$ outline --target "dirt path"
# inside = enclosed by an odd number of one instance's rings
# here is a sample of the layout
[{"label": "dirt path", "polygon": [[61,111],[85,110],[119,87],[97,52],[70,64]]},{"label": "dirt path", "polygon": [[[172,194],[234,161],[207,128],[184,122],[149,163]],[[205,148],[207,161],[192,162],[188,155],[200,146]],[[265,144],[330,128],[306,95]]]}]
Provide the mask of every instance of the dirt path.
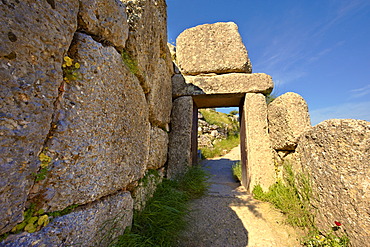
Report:
[{"label": "dirt path", "polygon": [[183,233],[177,245],[184,247],[227,247],[231,246],[240,247],[244,246],[257,247],[267,247],[274,246],[281,247],[300,246],[295,230],[291,227],[284,224],[284,219],[282,214],[267,203],[261,202],[253,199],[242,186],[235,182],[232,175],[231,168],[232,164],[240,159],[240,148],[237,147],[223,157],[207,160],[202,162],[202,166],[211,173],[211,178],[209,179],[210,187],[207,195],[192,202],[192,210],[188,219],[190,223],[187,231]]}]

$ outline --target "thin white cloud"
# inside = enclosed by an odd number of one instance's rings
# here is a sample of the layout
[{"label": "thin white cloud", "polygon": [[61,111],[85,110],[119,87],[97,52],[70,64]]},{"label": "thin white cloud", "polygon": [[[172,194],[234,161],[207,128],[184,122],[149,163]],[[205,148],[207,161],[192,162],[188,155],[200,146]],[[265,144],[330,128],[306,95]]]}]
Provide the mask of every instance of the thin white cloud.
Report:
[{"label": "thin white cloud", "polygon": [[369,84],[365,86],[360,88],[351,90],[350,93],[351,94],[350,98],[359,98],[370,94],[370,84]]},{"label": "thin white cloud", "polygon": [[281,71],[272,71],[269,73],[272,77],[273,81],[277,84],[281,86],[287,84],[292,83],[290,82],[295,82],[299,81],[300,78],[302,78],[308,74],[304,71],[298,70],[294,70],[290,71],[284,71],[282,74]]},{"label": "thin white cloud", "polygon": [[321,51],[310,58],[308,60],[309,64],[310,63],[314,62],[318,60],[322,57],[336,49],[346,43],[344,42],[346,41],[340,41],[330,47],[327,48]]},{"label": "thin white cloud", "polygon": [[[333,0],[331,9],[329,9],[326,18],[327,22],[322,18],[308,27],[303,27],[289,19],[289,25],[265,47],[262,55],[253,64],[256,69],[270,74],[282,84],[286,84],[295,82],[303,76],[308,73],[307,68],[312,63],[333,52],[345,43],[344,39],[328,47],[324,47],[319,50],[322,41],[327,32],[336,25],[355,15],[362,9],[366,7],[370,4],[370,0],[356,0],[341,2]],[[292,74],[285,76],[279,76],[285,74]]]},{"label": "thin white cloud", "polygon": [[366,7],[370,5],[370,2],[367,0],[358,0],[344,1],[340,2],[337,0],[333,0],[332,3],[332,8],[335,9],[334,14],[330,14],[330,21],[329,21],[325,24],[321,23],[313,29],[312,36],[316,38],[317,39],[326,33],[332,26],[336,25],[340,22],[345,20],[345,19],[357,14],[358,12],[359,11]]},{"label": "thin white cloud", "polygon": [[366,101],[368,102],[350,103],[342,104],[340,105],[327,107],[310,111],[311,121],[313,126],[325,120],[330,119],[358,119],[363,120],[370,121],[370,101]]}]

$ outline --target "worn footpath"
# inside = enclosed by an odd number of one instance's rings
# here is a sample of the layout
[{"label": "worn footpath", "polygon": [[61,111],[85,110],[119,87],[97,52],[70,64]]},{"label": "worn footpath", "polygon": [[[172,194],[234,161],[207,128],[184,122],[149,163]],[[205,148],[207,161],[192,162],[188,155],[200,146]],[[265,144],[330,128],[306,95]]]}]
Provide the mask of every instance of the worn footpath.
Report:
[{"label": "worn footpath", "polygon": [[222,247],[234,246],[237,247],[248,246],[252,247],[287,246],[301,246],[299,242],[299,235],[295,229],[289,226],[284,223],[284,216],[270,204],[253,199],[239,183],[236,183],[231,170],[231,166],[240,159],[240,147],[236,147],[229,153],[221,157],[203,161],[202,165],[211,175],[209,179],[210,186],[207,194],[201,198],[193,201],[191,205],[191,212],[188,218],[189,226],[178,241],[178,246],[187,247]]}]

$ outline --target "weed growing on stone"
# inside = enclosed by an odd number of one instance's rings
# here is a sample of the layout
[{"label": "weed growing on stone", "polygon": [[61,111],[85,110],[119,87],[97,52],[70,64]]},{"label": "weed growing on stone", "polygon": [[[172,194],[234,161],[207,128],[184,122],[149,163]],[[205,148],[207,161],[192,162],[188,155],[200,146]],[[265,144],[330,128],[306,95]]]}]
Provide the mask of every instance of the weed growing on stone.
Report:
[{"label": "weed growing on stone", "polygon": [[[17,234],[24,231],[31,233],[38,231],[42,228],[46,226],[50,223],[51,219],[71,213],[73,209],[79,206],[77,205],[72,205],[60,211],[45,213],[43,209],[36,210],[36,204],[31,204],[29,208],[25,210],[23,214],[24,220],[20,223],[15,226],[9,233],[4,234],[0,236],[0,242],[6,238],[11,234]],[[50,159],[44,158],[48,160]]]},{"label": "weed growing on stone", "polygon": [[242,171],[241,162],[239,161],[237,162],[236,163],[232,165],[232,169],[233,175],[236,180],[237,181],[241,182],[242,180]]},{"label": "weed growing on stone", "polygon": [[130,72],[134,74],[134,75],[138,75],[139,73],[139,71],[137,63],[130,55],[127,51],[123,50],[121,54],[123,63],[129,68]]},{"label": "weed growing on stone", "polygon": [[49,212],[48,215],[54,218],[69,214],[70,213],[76,208],[80,205],[77,204],[72,204],[74,205],[71,205],[62,210],[59,211]]},{"label": "weed growing on stone", "polygon": [[32,233],[39,230],[50,222],[49,218],[47,214],[44,214],[44,210],[41,209],[36,211],[35,209],[35,205],[31,204],[30,208],[29,208],[24,212],[23,217],[24,215],[24,220],[13,228],[10,232],[15,234],[24,231],[31,233]]},{"label": "weed growing on stone", "polygon": [[125,231],[124,235],[120,236],[116,242],[110,246],[172,246],[180,231],[184,229],[186,225],[185,216],[188,211],[188,201],[194,198],[199,197],[206,191],[207,187],[206,181],[207,177],[204,171],[198,165],[190,168],[182,177],[174,181],[166,179],[158,186],[152,198],[148,200],[144,209],[140,212],[134,212],[134,218],[132,228]]},{"label": "weed growing on stone", "polygon": [[73,81],[75,81],[79,79],[79,75],[78,70],[80,68],[80,64],[77,62],[73,62],[73,59],[68,56],[65,56],[63,60],[62,68],[63,70],[63,77],[65,82],[69,83]]},{"label": "weed growing on stone", "polygon": [[46,154],[47,149],[44,150],[39,154],[39,158],[40,162],[41,162],[39,171],[35,174],[33,174],[35,177],[35,182],[37,182],[45,179],[47,176],[49,170],[49,166],[52,160],[53,159]]}]

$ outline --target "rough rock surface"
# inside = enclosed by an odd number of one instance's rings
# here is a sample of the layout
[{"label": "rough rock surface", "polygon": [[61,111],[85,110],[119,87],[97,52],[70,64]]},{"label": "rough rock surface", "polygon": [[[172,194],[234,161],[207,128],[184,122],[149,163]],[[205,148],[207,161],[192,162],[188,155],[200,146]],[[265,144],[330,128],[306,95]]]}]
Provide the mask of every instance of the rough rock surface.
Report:
[{"label": "rough rock surface", "polygon": [[250,73],[252,72],[252,68],[247,51],[243,43],[236,24],[232,22],[222,23],[221,21],[220,23],[200,25],[186,30],[180,34],[176,40],[176,56],[179,67],[182,73],[188,75],[195,75],[205,73],[224,73],[241,72]]},{"label": "rough rock surface", "polygon": [[268,106],[268,119],[269,133],[272,147],[277,150],[294,150],[297,144],[298,139],[303,132],[307,130],[311,127],[310,120],[307,103],[301,96],[297,94],[292,92],[288,92],[278,97],[272,102]]},{"label": "rough rock surface", "polygon": [[132,193],[132,196],[134,200],[134,209],[138,211],[140,211],[145,208],[146,203],[153,195],[158,185],[162,182],[164,175],[164,169],[161,169],[157,171],[149,171],[138,184]]},{"label": "rough rock surface", "polygon": [[368,242],[370,234],[370,219],[369,215],[370,209],[370,139],[370,122],[360,120],[344,119],[333,119],[324,121],[303,134],[300,139],[296,152],[300,153],[301,164],[304,170],[309,173],[312,183],[313,194],[311,202],[317,210],[316,222],[320,229],[329,229],[334,226],[334,221],[338,221],[342,223],[348,234],[353,246],[362,246]]},{"label": "rough rock surface", "polygon": [[17,222],[22,220],[24,207],[28,192],[34,179],[33,173],[37,172],[38,166],[38,155],[48,134],[54,108],[53,104],[58,94],[58,88],[63,81],[62,70],[63,57],[71,43],[73,34],[77,27],[78,1],[26,1],[1,1],[0,6],[0,36],[1,40],[0,53],[0,151],[0,234],[10,230]]},{"label": "rough rock surface", "polygon": [[94,35],[98,39],[112,44],[116,47],[120,49],[125,48],[126,41],[128,37],[128,29],[127,17],[125,11],[125,5],[121,1],[115,0],[81,0],[80,3],[80,9],[78,17],[78,22],[80,31],[84,31],[86,33]]},{"label": "rough rock surface", "polygon": [[9,247],[30,246],[40,247],[45,246],[108,246],[115,238],[123,233],[126,227],[131,226],[133,215],[133,201],[129,192],[120,192],[116,194],[106,197],[91,204],[80,207],[73,212],[64,216],[59,217],[55,219],[48,225],[38,232],[32,233],[24,233],[17,235],[13,235],[3,241],[0,245]]},{"label": "rough rock surface", "polygon": [[167,129],[170,121],[170,116],[172,105],[172,99],[171,95],[172,89],[172,85],[171,78],[172,74],[169,73],[168,68],[164,60],[161,58],[157,65],[157,70],[154,76],[155,83],[153,83],[151,87],[151,91],[148,93],[147,100],[149,108],[149,113],[150,113],[149,117],[151,124],[163,128]]},{"label": "rough rock surface", "polygon": [[144,94],[137,79],[123,64],[119,53],[112,47],[104,47],[95,41],[88,35],[76,33],[73,46],[70,52],[72,57],[82,65],[78,72],[80,77],[84,79],[64,84],[58,103],[59,107],[53,119],[53,129],[46,144],[48,149],[46,153],[52,160],[49,166],[50,170],[45,180],[41,181],[33,187],[31,197],[37,204],[41,204],[46,211],[60,210],[72,204],[84,204],[123,189],[130,183],[141,178],[145,171],[149,150],[150,129],[147,106]]},{"label": "rough rock surface", "polygon": [[183,76],[180,74],[175,74],[172,78],[172,85],[173,83],[172,93],[172,97],[189,96],[207,94],[216,94],[249,93],[262,93],[266,94],[271,92],[273,88],[273,82],[271,76],[263,73],[245,74],[247,73],[232,73],[226,74],[219,75],[213,74],[197,76]]},{"label": "rough rock surface", "polygon": [[267,119],[267,108],[265,96],[261,94],[247,93],[245,99],[243,111],[245,115],[245,131],[246,135],[245,142],[247,158],[247,164],[246,171],[247,177],[246,186],[249,191],[252,191],[255,185],[260,185],[264,191],[267,191],[270,186],[276,182],[275,173],[275,169],[273,161],[273,155],[268,134]]},{"label": "rough rock surface", "polygon": [[171,117],[171,131],[169,135],[169,143],[168,164],[167,177],[172,178],[184,171],[186,167],[191,165],[192,156],[191,151],[191,138],[192,126],[193,104],[193,99],[189,96],[177,98],[173,103],[173,107]]},{"label": "rough rock surface", "polygon": [[157,169],[164,166],[165,162],[167,161],[168,141],[169,138],[167,133],[161,129],[154,127],[151,128],[150,137],[150,142],[149,155],[147,165],[147,169]]},{"label": "rough rock surface", "polygon": [[127,51],[135,61],[137,68],[137,75],[145,93],[149,93],[148,100],[148,104],[150,108],[150,120],[152,124],[162,127],[169,123],[172,105],[171,90],[172,90],[171,77],[173,73],[173,66],[170,52],[167,46],[167,22],[166,5],[165,0],[120,0],[127,4],[126,9],[129,25],[129,37],[126,46]]},{"label": "rough rock surface", "polygon": [[167,46],[170,52],[172,61],[173,62],[175,63],[176,61],[176,48],[173,44],[169,43],[167,43]]}]

